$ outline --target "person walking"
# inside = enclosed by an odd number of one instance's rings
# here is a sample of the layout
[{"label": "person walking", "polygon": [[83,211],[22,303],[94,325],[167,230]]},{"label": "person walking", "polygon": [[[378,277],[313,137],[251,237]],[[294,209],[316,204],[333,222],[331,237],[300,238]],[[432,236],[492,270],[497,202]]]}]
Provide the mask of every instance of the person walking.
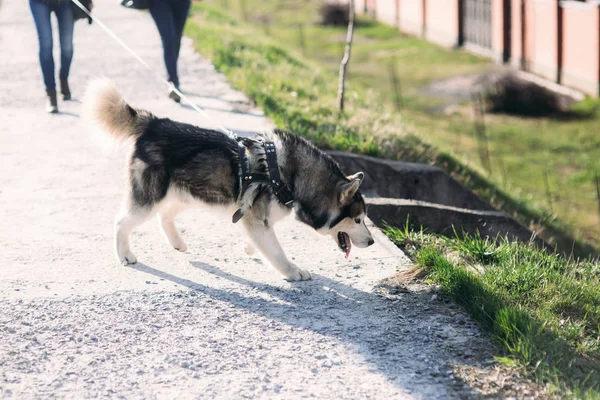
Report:
[{"label": "person walking", "polygon": [[[169,82],[179,91],[179,80],[177,68],[177,64],[180,50],[181,40],[191,4],[191,0],[152,0],[150,7],[150,11],[151,15],[154,20],[159,32],[163,46],[164,60],[167,71]],[[172,88],[169,92],[169,97],[175,101],[180,102],[180,97]]]},{"label": "person walking", "polygon": [[53,40],[51,20],[51,13],[55,13],[58,23],[60,47],[61,51],[59,76],[61,93],[64,100],[71,100],[71,95],[68,80],[73,53],[73,35],[75,18],[70,0],[29,0],[30,9],[36,27],[39,43],[39,59],[47,96],[47,105],[46,110],[50,113],[58,113],[54,60],[53,55]]}]

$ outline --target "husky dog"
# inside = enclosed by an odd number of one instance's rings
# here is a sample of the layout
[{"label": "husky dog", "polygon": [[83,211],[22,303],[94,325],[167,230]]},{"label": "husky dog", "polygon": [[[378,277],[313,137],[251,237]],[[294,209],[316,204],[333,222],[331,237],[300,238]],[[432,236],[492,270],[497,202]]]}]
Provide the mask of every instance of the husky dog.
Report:
[{"label": "husky dog", "polygon": [[[250,138],[236,139],[218,131],[206,129],[164,118],[159,118],[146,111],[133,108],[127,104],[112,81],[101,79],[93,82],[88,89],[84,103],[84,117],[119,142],[132,143],[128,166],[128,187],[121,210],[115,221],[115,244],[118,261],[123,264],[136,263],[136,257],[131,251],[129,237],[135,227],[157,214],[163,231],[170,244],[177,250],[185,252],[188,248],[175,227],[174,218],[178,212],[195,205],[217,206],[225,209],[241,221],[249,238],[245,251],[251,255],[256,248],[287,280],[294,281],[312,279],[309,272],[296,266],[287,258],[276,237],[273,224],[293,211],[298,219],[322,234],[331,236],[348,258],[352,244],[361,249],[375,243],[365,223],[366,211],[364,199],[359,190],[364,174],[360,172],[346,177],[335,161],[306,140],[288,132],[277,130]],[[276,175],[290,197],[287,205],[282,202],[276,187],[272,184]],[[269,151],[276,154],[276,166],[269,165]],[[268,142],[275,150],[266,150]],[[251,177],[267,177],[262,181]]]}]

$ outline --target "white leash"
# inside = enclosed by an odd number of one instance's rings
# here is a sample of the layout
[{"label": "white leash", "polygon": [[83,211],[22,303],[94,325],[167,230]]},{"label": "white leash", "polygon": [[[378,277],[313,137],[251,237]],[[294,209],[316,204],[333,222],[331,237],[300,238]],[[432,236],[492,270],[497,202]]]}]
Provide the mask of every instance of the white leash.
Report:
[{"label": "white leash", "polygon": [[188,103],[194,110],[198,112],[208,120],[210,121],[222,131],[229,136],[233,138],[237,138],[237,135],[212,119],[203,109],[198,106],[173,85],[160,75],[132,49],[109,28],[100,20],[91,14],[86,7],[81,4],[79,0],[70,0],[90,17],[95,22],[110,36],[151,72],[152,72],[156,79],[162,83],[166,84],[168,88],[174,92]]}]

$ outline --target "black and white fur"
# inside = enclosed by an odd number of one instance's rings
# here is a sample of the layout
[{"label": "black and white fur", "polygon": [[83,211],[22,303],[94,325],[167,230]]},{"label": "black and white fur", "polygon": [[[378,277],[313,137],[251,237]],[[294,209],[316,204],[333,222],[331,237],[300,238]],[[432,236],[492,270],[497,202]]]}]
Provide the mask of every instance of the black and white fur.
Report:
[{"label": "black and white fur", "polygon": [[[84,103],[84,117],[120,142],[131,142],[128,169],[128,189],[120,212],[115,220],[115,247],[119,262],[125,264],[136,263],[136,257],[131,250],[129,237],[134,228],[157,214],[163,231],[170,244],[179,251],[187,251],[187,246],[175,227],[174,218],[183,209],[198,205],[224,208],[231,216],[239,207],[245,212],[241,221],[250,240],[245,249],[250,255],[256,249],[289,281],[306,280],[312,278],[309,272],[296,266],[287,258],[276,237],[273,226],[277,221],[292,211],[277,200],[270,185],[264,182],[251,184],[240,200],[238,142],[224,133],[154,116],[149,112],[132,108],[123,99],[112,81],[101,79],[93,82],[88,89]],[[291,190],[294,200],[293,210],[298,220],[314,228],[319,233],[332,236],[340,248],[348,254],[352,243],[358,247],[366,247],[373,244],[373,238],[365,224],[366,210],[364,200],[359,190],[363,177],[362,172],[346,177],[332,158],[302,138],[279,129],[243,140],[252,173],[266,173],[267,164],[261,141],[269,140],[275,143],[282,182]]]}]

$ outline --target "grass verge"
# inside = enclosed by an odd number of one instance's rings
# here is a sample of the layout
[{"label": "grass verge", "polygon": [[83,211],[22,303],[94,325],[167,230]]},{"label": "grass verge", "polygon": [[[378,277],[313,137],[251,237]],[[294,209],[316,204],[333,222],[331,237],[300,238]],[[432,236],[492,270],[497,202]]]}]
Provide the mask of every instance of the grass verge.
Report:
[{"label": "grass verge", "polygon": [[[514,120],[510,125],[490,126],[490,134],[503,138],[507,174],[519,179],[519,187],[533,188],[533,192],[524,192],[483,173],[476,162],[467,157],[477,153],[470,122],[459,116],[442,116],[425,112],[435,104],[418,96],[418,88],[434,79],[476,72],[488,67],[488,62],[466,53],[446,50],[418,39],[402,36],[393,28],[368,20],[360,20],[357,28],[347,87],[346,113],[340,116],[335,108],[337,88],[337,68],[343,49],[345,28],[321,27],[314,24],[317,1],[294,2],[250,0],[242,1],[209,0],[195,5],[185,33],[194,40],[197,51],[210,59],[218,70],[226,75],[233,85],[247,94],[278,126],[308,137],[322,148],[349,151],[389,159],[429,163],[440,167],[496,207],[513,216],[523,224],[538,230],[539,235],[565,252],[585,256],[597,253],[594,245],[583,240],[572,224],[556,218],[558,207],[555,199],[555,213],[538,205],[544,202],[545,185],[537,175],[534,179],[523,171],[537,168],[549,151],[543,148],[528,159],[522,155],[536,146],[540,147],[540,137],[524,140],[531,132],[544,127],[534,121],[525,122],[529,130],[524,133]],[[404,110],[400,113],[395,112],[389,82],[385,76],[390,56],[398,60],[399,76],[411,76],[410,80],[402,80]],[[561,197],[569,209],[574,207],[567,198],[586,199],[586,223],[590,221],[588,196],[575,196],[581,192],[573,187],[562,189]],[[509,143],[533,143],[529,148],[509,149]],[[555,152],[572,157],[576,150],[571,147]],[[585,140],[580,145],[595,149],[593,141]],[[554,187],[554,175],[549,174],[549,185]],[[595,162],[592,156],[586,155],[589,162]],[[552,127],[546,127],[543,132],[552,131]],[[436,143],[439,148],[431,145],[426,140]],[[577,140],[565,139],[572,145]],[[579,129],[579,136],[588,131]]]},{"label": "grass verge", "polygon": [[[451,148],[446,151],[431,146],[416,132],[431,132],[428,137],[439,144],[440,138],[463,131],[466,123],[460,116],[434,117],[421,111],[432,104],[410,93],[410,85],[403,100],[410,104],[401,115],[393,111],[389,98],[381,94],[380,61],[391,53],[402,58],[415,89],[431,80],[458,73],[472,72],[484,67],[486,63],[468,54],[443,50],[414,38],[400,37],[394,29],[369,21],[359,24],[350,72],[346,113],[340,116],[335,109],[337,86],[336,72],[342,49],[344,29],[319,27],[295,28],[295,24],[314,21],[314,2],[285,2],[293,11],[276,9],[283,3],[247,0],[243,2],[209,1],[194,5],[194,14],[185,31],[194,41],[197,51],[209,58],[234,86],[247,94],[278,125],[309,138],[322,148],[343,150],[392,159],[432,163],[444,169],[482,197],[527,225],[543,225],[543,238],[553,239],[565,250],[584,255],[596,251],[593,247],[573,239],[572,231],[542,207],[533,207],[529,198],[507,193],[481,172],[473,162],[466,161]],[[532,376],[541,381],[553,383],[563,392],[582,397],[594,397],[599,385],[600,270],[597,263],[567,261],[523,244],[504,242],[497,244],[481,238],[445,239],[391,228],[386,232],[459,303],[463,305],[505,348],[504,361],[518,363]],[[264,25],[253,23],[251,12],[241,13],[237,7],[243,3],[250,10],[277,16],[278,20]],[[498,136],[505,135],[507,144],[524,132],[501,124],[509,123],[521,126],[522,121],[510,120],[497,125]],[[529,130],[553,130],[552,122],[524,121]],[[463,135],[463,148],[473,151],[473,139]],[[435,66],[437,71],[428,74],[423,60]],[[512,149],[515,158],[526,149]],[[524,168],[521,159],[510,168]],[[578,150],[567,147],[563,149],[565,154]],[[532,165],[541,162],[533,156]]]},{"label": "grass verge", "polygon": [[417,265],[428,273],[428,278],[435,282],[473,317],[501,346],[505,354],[498,356],[499,361],[522,366],[527,375],[542,383],[548,383],[555,387],[560,397],[587,398],[600,398],[600,284],[600,263],[591,261],[579,262],[569,261],[555,254],[550,254],[531,245],[503,240],[496,241],[476,236],[471,237],[441,238],[418,231],[409,230],[408,224],[402,229],[388,227],[385,231],[388,237],[408,255]]}]

